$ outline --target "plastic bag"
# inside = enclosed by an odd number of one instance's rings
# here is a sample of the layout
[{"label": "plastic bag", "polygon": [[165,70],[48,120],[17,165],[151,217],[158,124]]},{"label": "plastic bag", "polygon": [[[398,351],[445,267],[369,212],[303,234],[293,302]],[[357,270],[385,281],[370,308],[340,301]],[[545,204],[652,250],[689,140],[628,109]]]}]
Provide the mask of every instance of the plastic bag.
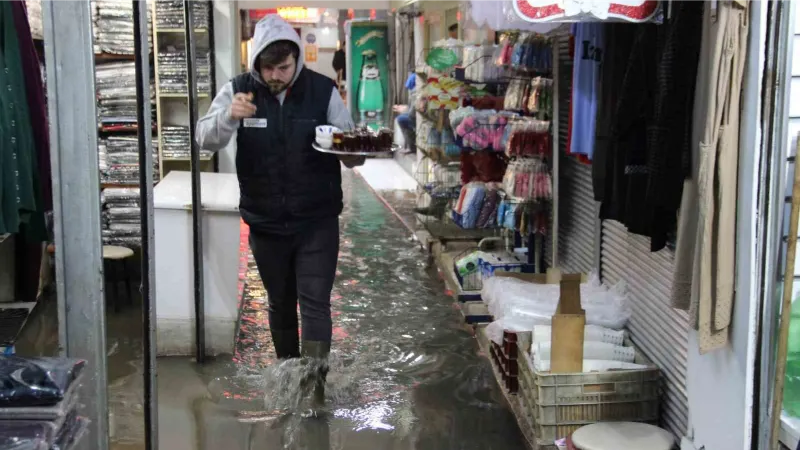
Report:
[{"label": "plastic bag", "polygon": [[65,358],[25,358],[14,356],[1,356],[0,361],[0,407],[51,406],[63,400],[66,392],[81,373],[85,365],[85,361]]},{"label": "plastic bag", "polygon": [[87,418],[78,416],[77,412],[73,412],[68,418],[60,429],[50,450],[66,450],[71,449],[76,442],[81,438],[87,429],[90,422]]},{"label": "plastic bag", "polygon": [[[482,293],[482,297],[495,321],[499,327],[515,331],[532,331],[536,325],[549,325],[556,311],[560,294],[560,286],[556,284],[535,284],[512,278],[494,277],[484,281]],[[623,329],[632,314],[625,291],[625,285],[621,282],[610,289],[601,283],[597,275],[593,274],[587,282],[580,285],[581,305],[585,311],[587,324],[600,326],[616,330]]]},{"label": "plastic bag", "polygon": [[46,422],[10,421],[4,421],[0,426],[0,449],[7,450],[48,450],[53,441],[55,432],[54,427],[50,424]]}]

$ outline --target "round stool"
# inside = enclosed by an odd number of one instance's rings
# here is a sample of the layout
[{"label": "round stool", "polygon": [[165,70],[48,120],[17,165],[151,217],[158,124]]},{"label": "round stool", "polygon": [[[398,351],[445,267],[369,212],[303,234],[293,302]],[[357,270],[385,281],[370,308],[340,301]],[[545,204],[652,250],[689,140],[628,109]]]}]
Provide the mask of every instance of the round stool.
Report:
[{"label": "round stool", "polygon": [[[132,303],[132,298],[130,282],[130,277],[126,267],[126,260],[134,255],[134,251],[126,247],[107,245],[103,245],[103,258],[108,264],[109,272],[107,278],[117,286],[122,282],[125,290],[125,296],[127,296],[129,303]],[[119,310],[119,301],[113,302],[115,311]]]},{"label": "round stool", "polygon": [[608,422],[594,424],[585,426],[575,431],[571,438],[576,450],[671,450],[675,442],[674,437],[669,432],[649,424],[629,422]]}]

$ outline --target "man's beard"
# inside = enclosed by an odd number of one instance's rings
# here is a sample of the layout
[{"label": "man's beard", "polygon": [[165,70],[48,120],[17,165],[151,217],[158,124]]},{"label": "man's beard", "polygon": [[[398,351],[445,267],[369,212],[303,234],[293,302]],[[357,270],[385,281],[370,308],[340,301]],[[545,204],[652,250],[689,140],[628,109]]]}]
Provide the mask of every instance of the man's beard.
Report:
[{"label": "man's beard", "polygon": [[274,95],[280,94],[282,92],[287,88],[287,83],[276,81],[268,81],[267,85],[271,93]]}]

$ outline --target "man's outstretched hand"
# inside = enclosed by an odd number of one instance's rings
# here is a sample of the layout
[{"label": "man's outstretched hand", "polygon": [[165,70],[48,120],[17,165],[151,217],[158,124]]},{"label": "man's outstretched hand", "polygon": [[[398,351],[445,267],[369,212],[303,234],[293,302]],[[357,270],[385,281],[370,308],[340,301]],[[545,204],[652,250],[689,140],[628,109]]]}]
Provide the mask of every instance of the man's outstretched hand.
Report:
[{"label": "man's outstretched hand", "polygon": [[229,115],[231,119],[236,120],[253,117],[256,113],[257,107],[252,103],[253,97],[253,93],[238,93],[235,94],[230,108]]}]

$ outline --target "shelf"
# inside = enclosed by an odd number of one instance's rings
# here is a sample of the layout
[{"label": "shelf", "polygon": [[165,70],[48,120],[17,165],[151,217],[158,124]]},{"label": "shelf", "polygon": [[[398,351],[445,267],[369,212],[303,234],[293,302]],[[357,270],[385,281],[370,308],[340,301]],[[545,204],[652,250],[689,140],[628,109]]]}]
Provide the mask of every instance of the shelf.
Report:
[{"label": "shelf", "polygon": [[[125,189],[139,189],[139,183],[133,184],[129,184],[107,183],[101,183],[101,189],[114,189],[118,188]],[[153,182],[154,186],[158,184],[158,180]]]},{"label": "shelf", "polygon": [[[107,127],[100,124],[98,126],[98,131],[101,133],[138,133],[139,130],[136,124],[120,126],[113,126]],[[157,130],[156,124],[153,124],[151,131],[155,133]]]},{"label": "shelf", "polygon": [[[174,158],[164,157],[163,159],[162,157],[162,162],[190,162],[192,158],[186,157]],[[214,157],[213,155],[211,156],[201,156],[200,159],[201,162],[205,162],[212,161]]]},{"label": "shelf", "polygon": [[[154,28],[155,33],[172,34],[181,34],[185,33],[185,28]],[[209,29],[203,28],[195,28],[194,33],[207,33]]]},{"label": "shelf", "polygon": [[[188,93],[159,93],[156,95],[160,98],[171,98],[184,99],[188,99]],[[198,93],[196,98],[208,98],[211,96],[206,93]]]},{"label": "shelf", "polygon": [[442,221],[423,221],[424,226],[433,238],[442,241],[479,241],[484,238],[489,237],[500,236],[500,229],[464,229],[455,224],[449,218]]},{"label": "shelf", "polygon": [[102,62],[100,63],[109,62],[131,62],[135,61],[135,55],[122,55],[103,53],[94,53],[95,62]]}]

